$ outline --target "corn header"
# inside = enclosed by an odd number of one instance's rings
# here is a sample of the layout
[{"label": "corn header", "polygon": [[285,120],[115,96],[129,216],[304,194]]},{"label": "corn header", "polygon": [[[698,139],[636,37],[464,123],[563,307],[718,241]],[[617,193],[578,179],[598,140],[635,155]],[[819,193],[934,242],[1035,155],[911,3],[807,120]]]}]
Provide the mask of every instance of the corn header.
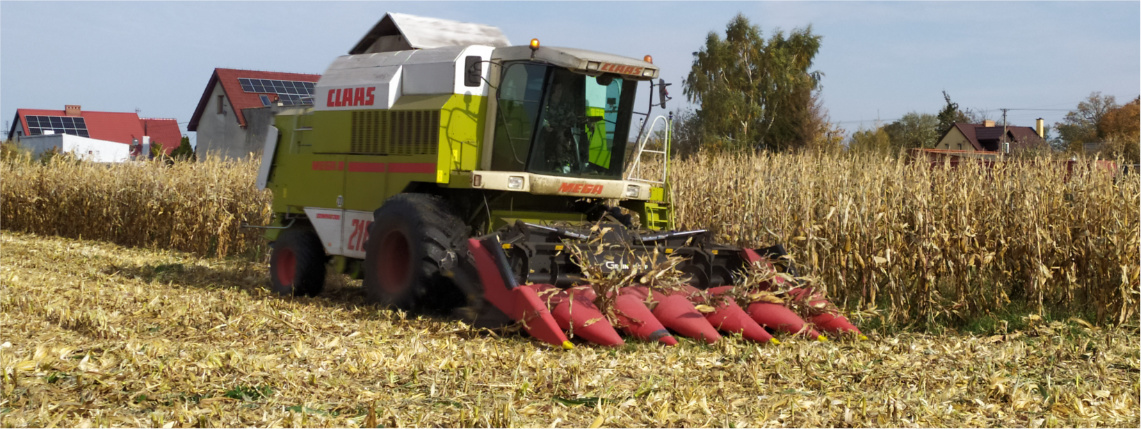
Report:
[{"label": "corn header", "polygon": [[[273,246],[270,269],[273,290],[282,294],[315,295],[321,292],[328,268],[362,279],[366,297],[375,302],[411,311],[456,315],[485,326],[519,321],[535,339],[569,348],[568,335],[605,346],[623,344],[623,336],[675,345],[675,334],[714,343],[725,331],[763,342],[775,342],[771,333],[782,332],[824,338],[816,329],[832,333],[859,332],[836,312],[822,312],[807,322],[777,301],[739,292],[744,274],[758,269],[789,270],[782,248],[744,249],[715,244],[707,231],[674,231],[668,177],[668,119],[660,117],[636,124],[635,99],[636,86],[647,81],[665,107],[666,88],[649,56],[637,59],[577,49],[540,46],[537,40],[526,46],[469,45],[345,55],[336,59],[317,83],[313,106],[280,111],[266,141],[258,183],[273,191],[274,224],[266,229]],[[821,307],[827,302],[779,274],[751,292],[779,289]],[[659,289],[646,275],[666,264],[685,284]],[[649,163],[658,167],[653,179],[636,176],[628,166]],[[591,283],[607,277],[629,280],[608,290]],[[665,142],[648,148],[651,133]]]}]

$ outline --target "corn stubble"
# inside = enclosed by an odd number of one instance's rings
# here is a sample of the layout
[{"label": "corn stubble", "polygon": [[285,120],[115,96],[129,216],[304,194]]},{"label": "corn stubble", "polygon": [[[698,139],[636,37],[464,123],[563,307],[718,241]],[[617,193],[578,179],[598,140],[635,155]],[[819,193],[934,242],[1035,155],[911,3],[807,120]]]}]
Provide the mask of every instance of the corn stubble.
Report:
[{"label": "corn stubble", "polygon": [[1026,329],[993,336],[882,334],[872,341],[817,342],[790,338],[780,346],[759,345],[731,336],[710,347],[684,339],[676,348],[635,341],[623,348],[579,347],[566,352],[517,336],[495,336],[450,320],[418,318],[360,303],[360,288],[334,275],[327,293],[319,298],[284,299],[269,294],[263,264],[235,259],[200,259],[186,253],[123,247],[103,242],[47,237],[7,231],[0,233],[0,309],[0,377],[0,426],[47,426],[232,427],[245,426],[468,426],[910,426],[1138,426],[1138,326],[1098,327],[1082,322],[1049,322],[1029,316]]}]

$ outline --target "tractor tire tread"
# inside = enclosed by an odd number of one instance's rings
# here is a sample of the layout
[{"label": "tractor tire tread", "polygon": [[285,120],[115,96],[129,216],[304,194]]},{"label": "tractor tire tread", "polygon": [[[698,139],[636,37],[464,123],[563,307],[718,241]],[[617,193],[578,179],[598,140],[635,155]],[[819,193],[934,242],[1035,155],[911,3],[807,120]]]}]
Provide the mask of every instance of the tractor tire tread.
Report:
[{"label": "tractor tire tread", "polygon": [[[304,228],[291,228],[282,232],[274,244],[274,249],[284,246],[291,247],[296,258],[297,270],[294,283],[291,287],[280,284],[276,277],[276,271],[271,266],[271,289],[281,295],[304,296],[316,296],[323,291],[325,278],[327,269],[326,264],[328,258],[320,239],[312,229]],[[275,260],[271,255],[271,263]]]},{"label": "tractor tire tread", "polygon": [[[416,277],[410,289],[403,296],[386,299],[381,292],[366,288],[371,300],[390,304],[406,310],[434,309],[440,303],[448,299],[439,297],[441,291],[438,285],[443,282],[443,275],[453,270],[459,257],[459,250],[467,234],[467,229],[459,219],[453,214],[446,201],[438,196],[423,194],[398,194],[388,199],[374,214],[374,218],[379,220],[383,216],[388,216],[385,211],[396,211],[406,216],[410,228],[414,230],[421,240],[411,244],[421,248],[413,251],[414,255],[419,253],[420,257],[413,269],[413,273]],[[374,221],[374,228],[378,226]],[[368,281],[366,273],[366,285]]]}]

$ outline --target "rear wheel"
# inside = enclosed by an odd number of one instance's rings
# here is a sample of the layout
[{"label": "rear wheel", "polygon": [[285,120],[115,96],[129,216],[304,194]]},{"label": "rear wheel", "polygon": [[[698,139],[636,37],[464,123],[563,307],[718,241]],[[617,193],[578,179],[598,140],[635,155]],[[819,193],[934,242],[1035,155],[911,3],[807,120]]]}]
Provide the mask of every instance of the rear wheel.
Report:
[{"label": "rear wheel", "polygon": [[467,254],[464,241],[467,237],[467,229],[441,197],[423,194],[399,194],[388,199],[375,213],[366,249],[363,284],[366,294],[371,301],[408,310],[444,312],[468,305],[475,297],[464,291],[473,287],[454,282],[454,273],[461,259]]},{"label": "rear wheel", "polygon": [[309,229],[291,228],[282,232],[274,243],[270,261],[271,289],[278,294],[298,296],[304,295],[315,296],[323,290],[327,258],[322,244],[315,232]]}]

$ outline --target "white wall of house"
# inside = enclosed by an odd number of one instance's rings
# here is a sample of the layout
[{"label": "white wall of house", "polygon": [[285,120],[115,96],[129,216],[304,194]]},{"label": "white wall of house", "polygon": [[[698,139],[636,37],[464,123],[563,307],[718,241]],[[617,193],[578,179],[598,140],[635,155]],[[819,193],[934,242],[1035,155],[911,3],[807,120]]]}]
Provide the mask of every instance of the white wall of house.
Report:
[{"label": "white wall of house", "polygon": [[240,158],[247,156],[249,152],[245,146],[246,138],[246,130],[240,126],[235,115],[237,114],[223,90],[220,82],[216,82],[204,110],[200,116],[196,132],[196,153],[200,159],[207,157]]},{"label": "white wall of house", "polygon": [[20,145],[32,151],[34,157],[38,157],[45,152],[55,149],[62,153],[67,152],[75,154],[81,160],[96,162],[123,162],[129,160],[129,145],[121,143],[94,139],[64,134],[25,136],[20,139]]}]

